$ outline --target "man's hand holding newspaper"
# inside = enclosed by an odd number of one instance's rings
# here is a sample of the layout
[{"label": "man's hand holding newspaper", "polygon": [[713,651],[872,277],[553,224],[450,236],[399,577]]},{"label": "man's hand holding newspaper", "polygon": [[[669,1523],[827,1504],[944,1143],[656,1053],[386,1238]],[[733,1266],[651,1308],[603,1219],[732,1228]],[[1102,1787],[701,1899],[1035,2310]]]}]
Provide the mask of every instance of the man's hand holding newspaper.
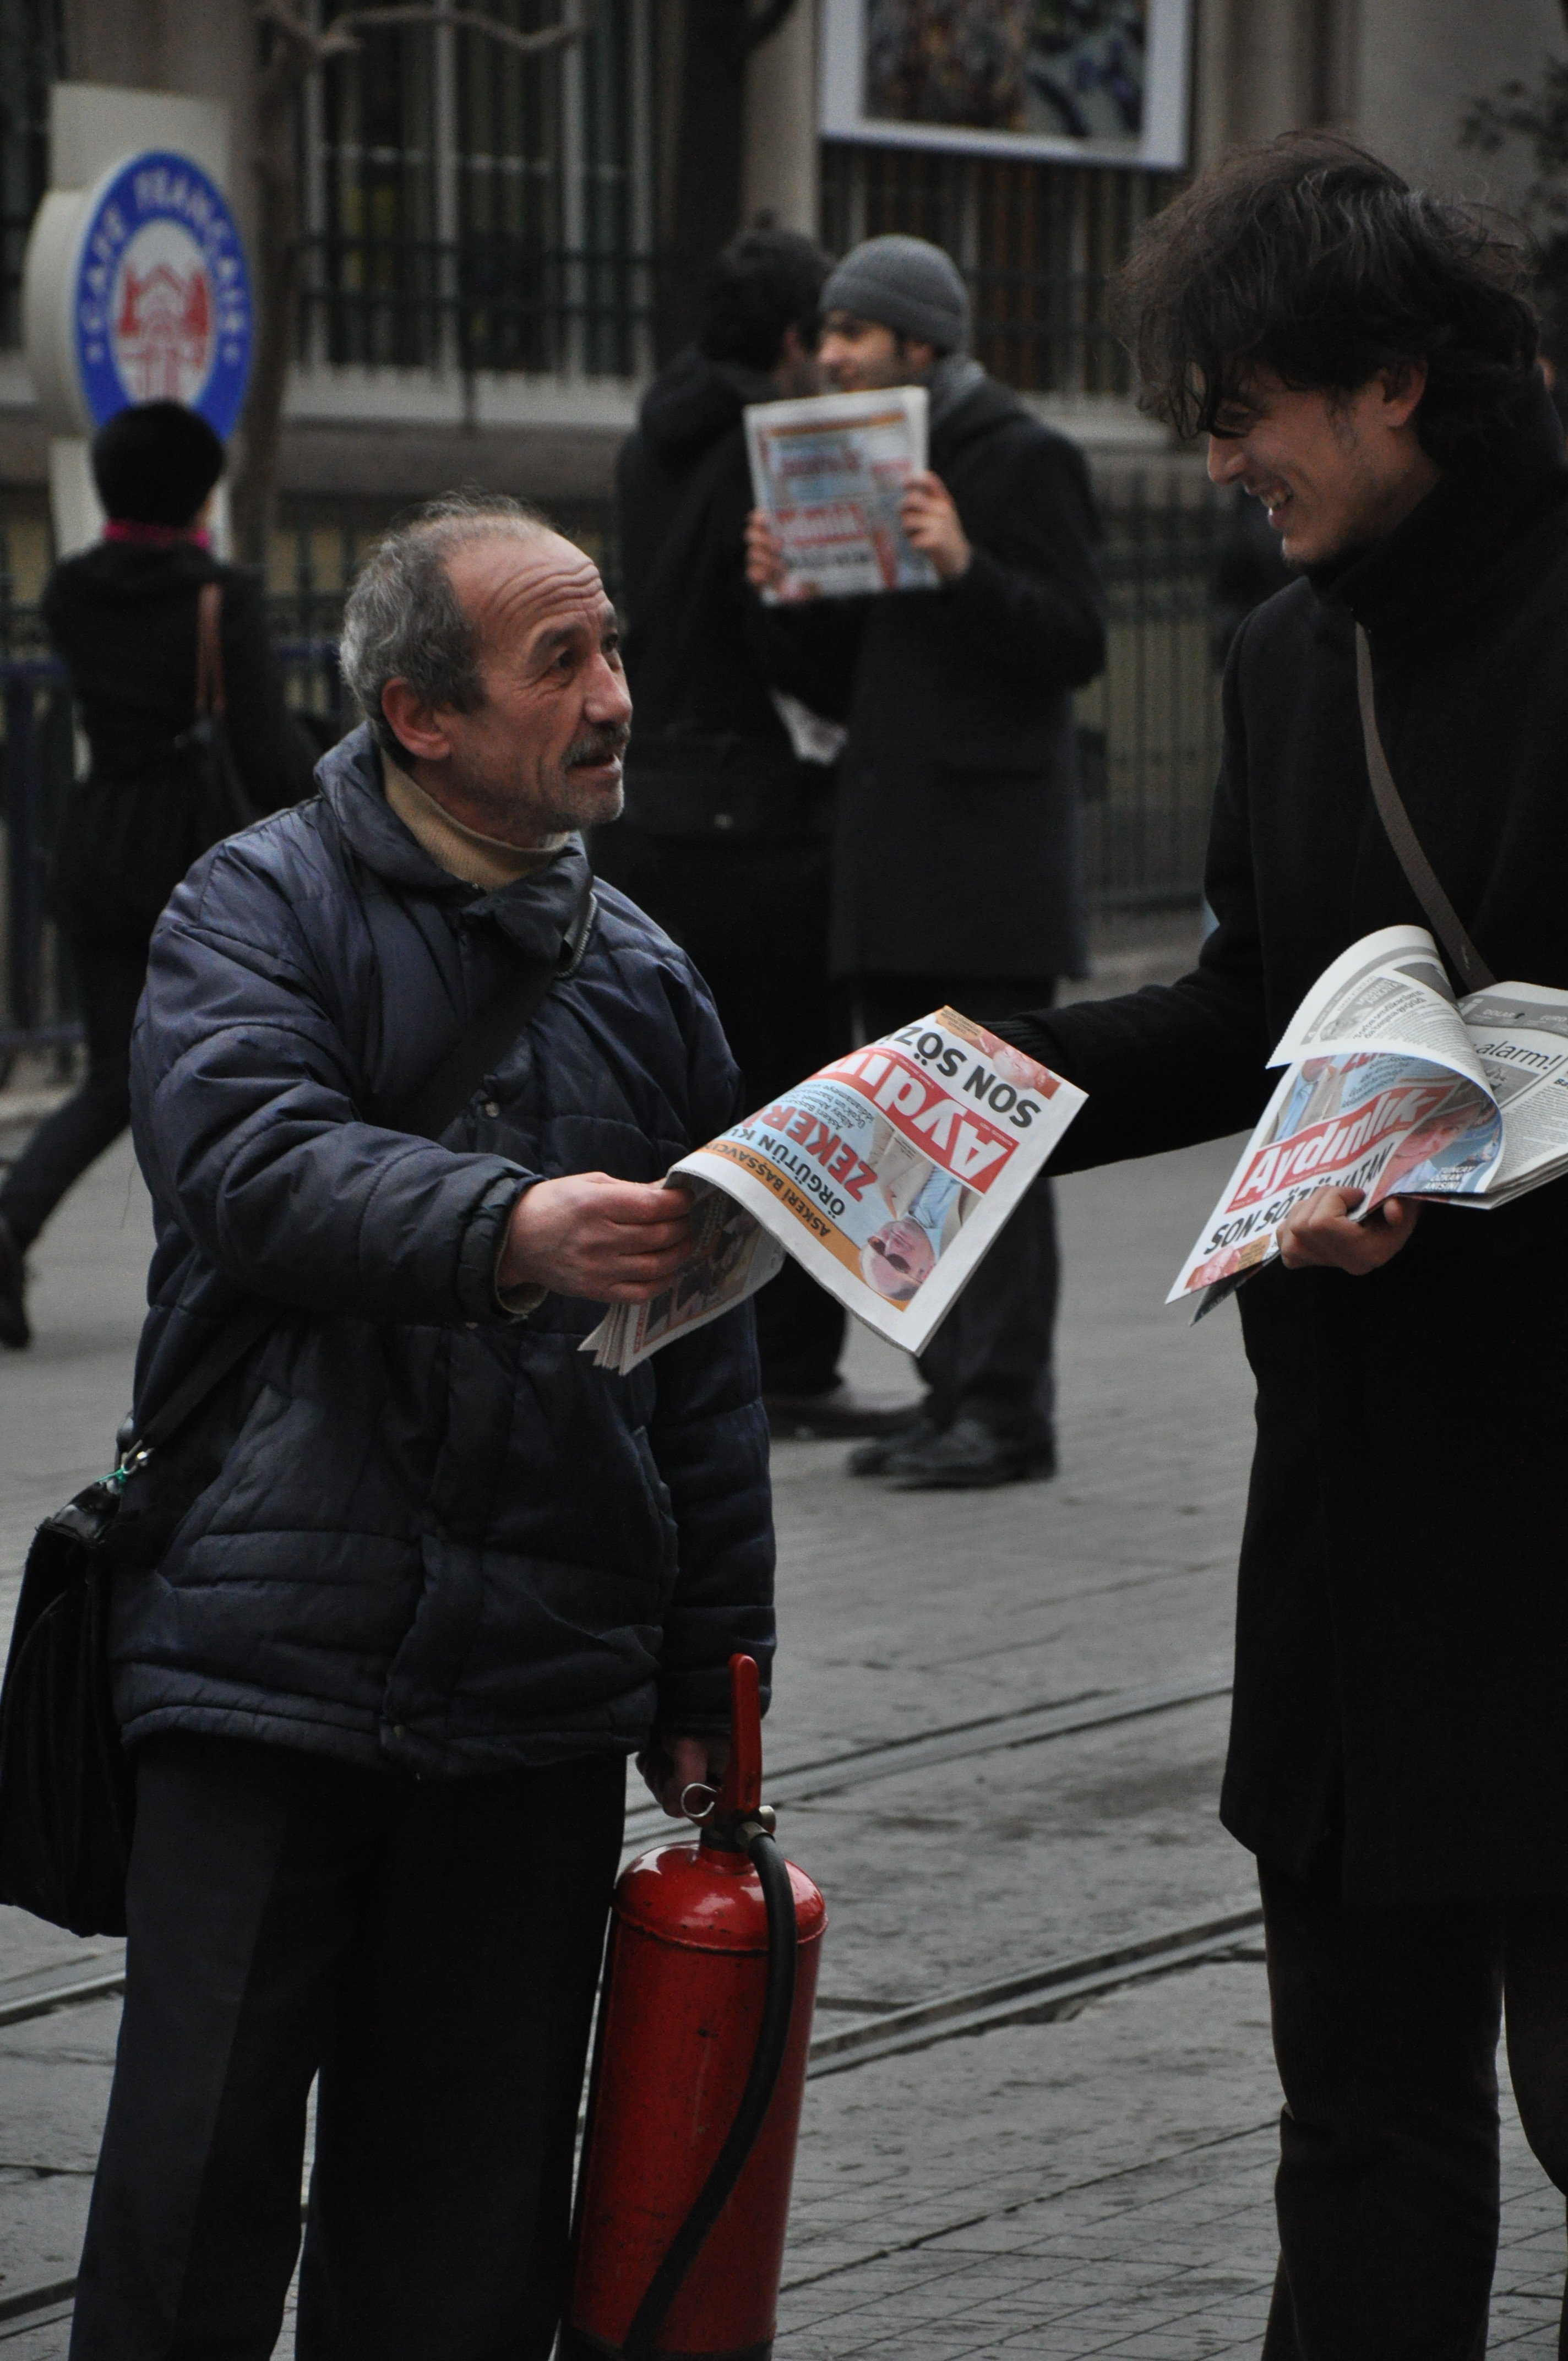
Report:
[{"label": "man's hand holding newspaper", "polygon": [[666,1184],[691,1190],[696,1252],[666,1288],[646,1302],[618,1301],[583,1345],[600,1363],[625,1374],[662,1345],[721,1315],[775,1275],[786,1250],[865,1324],[913,1353],[921,1351],[1084,1101],[1082,1092],[947,1007],[837,1060],[673,1167]]},{"label": "man's hand holding newspaper", "polygon": [[933,587],[963,572],[970,551],[949,494],[926,468],[927,395],[921,386],[828,395],[750,406],[744,414],[755,506],[748,529],[748,579],[768,603]]},{"label": "man's hand holding newspaper", "polygon": [[[1286,1070],[1225,1190],[1167,1300],[1196,1299],[1198,1316],[1278,1254],[1290,1268],[1317,1264],[1364,1273],[1382,1266],[1408,1239],[1420,1199],[1489,1210],[1568,1172],[1568,992],[1505,982],[1456,1001],[1431,936],[1422,928],[1392,927],[1363,939],[1334,961],[1304,999],[1269,1063]],[[1347,1233],[1364,1224],[1359,1255]]]}]

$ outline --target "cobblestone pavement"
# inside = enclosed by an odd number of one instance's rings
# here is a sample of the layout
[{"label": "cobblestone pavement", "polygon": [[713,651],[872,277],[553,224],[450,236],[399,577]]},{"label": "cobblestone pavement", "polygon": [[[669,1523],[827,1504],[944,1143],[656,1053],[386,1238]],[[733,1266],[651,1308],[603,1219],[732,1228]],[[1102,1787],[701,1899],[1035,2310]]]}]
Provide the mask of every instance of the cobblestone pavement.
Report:
[{"label": "cobblestone pavement", "polygon": [[[959,2361],[959,2356],[1126,2356],[1169,2361],[1256,2352],[1274,2263],[1270,2180],[1276,2109],[1262,1965],[1249,1938],[1223,1958],[1100,1997],[1053,2021],[1019,2024],[820,2077],[809,2085],[777,2347],[781,2361]],[[1062,1476],[984,1497],[900,1496],[846,1477],[840,1448],[791,1444],[776,1452],[783,1654],[766,1746],[777,1770],[957,1725],[1225,1672],[1251,1401],[1232,1313],[1190,1331],[1161,1297],[1228,1161],[1222,1147],[1063,1183]],[[788,1806],[780,1816],[788,1849],[819,1878],[830,1904],[818,2031],[872,2024],[885,2011],[1243,1909],[1255,1900],[1249,1865],[1214,1818],[1226,1715],[1222,1697],[1008,1750],[962,1755]],[[28,1356],[0,1356],[0,1630],[36,1518],[101,1468],[126,1399],[148,1238],[145,1200],[126,1151],[105,1158],[47,1235],[38,1257],[38,1345]],[[72,2276],[112,2060],[118,2004],[109,1999],[0,2029],[0,2352],[19,2361],[59,2361],[68,2339],[68,2302],[11,2314],[9,2301]],[[1493,2349],[1552,2355],[1563,2264],[1563,2208],[1527,2151],[1509,2105],[1505,2128],[1505,2234],[1494,2308]],[[0,1912],[0,2004],[43,1982],[112,1967],[115,1946],[82,1943]],[[903,1385],[899,1358],[860,1336],[854,1371],[868,1383]]]}]

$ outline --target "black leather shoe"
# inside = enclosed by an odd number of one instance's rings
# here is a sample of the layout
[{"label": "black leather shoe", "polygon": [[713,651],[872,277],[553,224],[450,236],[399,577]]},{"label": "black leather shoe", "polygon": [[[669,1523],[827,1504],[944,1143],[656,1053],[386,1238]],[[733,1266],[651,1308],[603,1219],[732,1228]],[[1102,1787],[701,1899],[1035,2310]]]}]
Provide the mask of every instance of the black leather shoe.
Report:
[{"label": "black leather shoe", "polygon": [[23,1254],[4,1217],[0,1215],[0,1345],[17,1350],[27,1347],[31,1342],[31,1332],[26,1311],[25,1297],[26,1278]]},{"label": "black leather shoe", "polygon": [[938,1438],[941,1429],[922,1411],[905,1416],[895,1431],[860,1445],[850,1454],[846,1464],[847,1473],[856,1477],[881,1477],[893,1475],[906,1454],[918,1453]]},{"label": "black leather shoe", "polygon": [[887,1471],[895,1489],[980,1488],[1054,1477],[1058,1468],[1054,1439],[1048,1435],[1014,1436],[1000,1433],[977,1417],[958,1418],[951,1426],[917,1447],[912,1445],[900,1452]]},{"label": "black leather shoe", "polygon": [[811,1394],[763,1393],[763,1402],[773,1439],[844,1439],[885,1435],[907,1429],[916,1407],[908,1399],[900,1400],[866,1393],[841,1380],[822,1392]]}]

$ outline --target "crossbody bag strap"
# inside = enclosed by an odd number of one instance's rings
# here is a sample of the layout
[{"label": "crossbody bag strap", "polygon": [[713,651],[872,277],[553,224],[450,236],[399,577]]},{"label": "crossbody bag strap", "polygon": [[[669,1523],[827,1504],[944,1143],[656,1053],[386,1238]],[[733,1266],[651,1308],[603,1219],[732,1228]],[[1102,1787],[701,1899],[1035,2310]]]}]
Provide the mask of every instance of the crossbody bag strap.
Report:
[{"label": "crossbody bag strap", "polygon": [[1468,992],[1491,986],[1497,980],[1476,950],[1420,843],[1387,763],[1376,721],[1370,642],[1364,627],[1355,625],[1357,685],[1366,763],[1375,802],[1387,834],[1407,880]]},{"label": "crossbody bag strap", "polygon": [[[532,963],[510,978],[466,1027],[455,1044],[395,1118],[394,1128],[436,1139],[465,1109],[477,1087],[505,1055],[556,982],[575,972],[583,956],[597,906],[590,882],[586,883],[557,964]],[[177,1433],[281,1315],[283,1307],[259,1298],[242,1304],[130,1446],[126,1465],[145,1458]]]},{"label": "crossbody bag strap", "polygon": [[222,624],[223,582],[214,581],[203,584],[198,592],[195,710],[197,718],[222,718],[226,708],[221,631]]},{"label": "crossbody bag strap", "polygon": [[437,1139],[467,1104],[476,1088],[504,1057],[555,982],[575,970],[580,960],[596,906],[590,883],[586,884],[565,939],[560,963],[554,966],[532,965],[520,970],[503,984],[466,1027],[446,1056],[396,1115],[395,1128]]}]

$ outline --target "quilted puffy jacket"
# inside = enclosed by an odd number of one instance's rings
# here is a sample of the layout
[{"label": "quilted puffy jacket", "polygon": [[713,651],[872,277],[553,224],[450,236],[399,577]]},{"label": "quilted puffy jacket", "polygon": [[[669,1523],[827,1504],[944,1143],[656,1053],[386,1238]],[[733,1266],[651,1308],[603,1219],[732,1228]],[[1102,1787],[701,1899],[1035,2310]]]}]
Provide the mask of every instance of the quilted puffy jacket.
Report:
[{"label": "quilted puffy jacket", "polygon": [[158,1227],[135,1401],[143,1426],[241,1301],[259,1295],[282,1307],[277,1323],[196,1416],[125,1488],[113,1632],[115,1706],[128,1743],[170,1727],[270,1741],[432,1776],[637,1750],[653,1725],[701,1732],[728,1726],[726,1662],[737,1648],[771,1660],[773,1550],[765,1437],[749,1307],[742,1307],[620,1378],[577,1349],[602,1307],[553,1295],[521,1323],[496,1301],[493,1266],[510,1207],[531,1180],[594,1169],[648,1181],[735,1116],[737,1078],[707,991],[684,954],[630,903],[602,885],[586,949],[438,1145],[397,1130],[391,1121],[521,956],[558,961],[587,874],[577,841],[543,872],[488,895],[436,868],[388,807],[363,728],[323,760],[318,796],[220,845],[178,889],[156,935],[133,1055],[134,1132]]}]

